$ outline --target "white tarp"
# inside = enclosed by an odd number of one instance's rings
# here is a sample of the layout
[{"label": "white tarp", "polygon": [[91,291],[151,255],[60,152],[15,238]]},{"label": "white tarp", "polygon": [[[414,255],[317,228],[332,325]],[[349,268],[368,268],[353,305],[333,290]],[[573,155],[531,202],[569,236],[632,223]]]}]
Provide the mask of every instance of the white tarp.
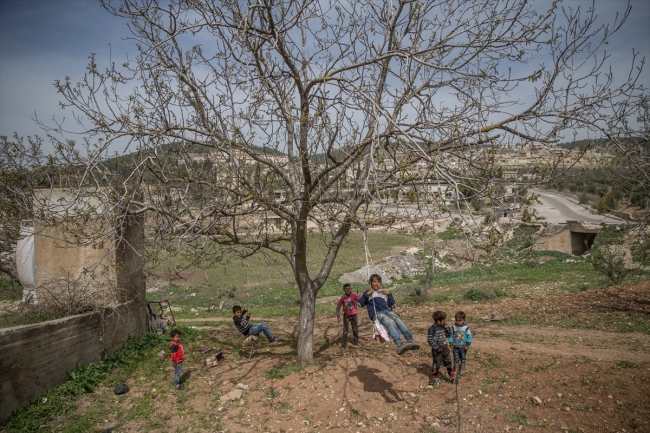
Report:
[{"label": "white tarp", "polygon": [[18,276],[22,286],[27,290],[34,290],[36,285],[35,282],[36,274],[34,252],[34,238],[33,229],[26,227],[21,227],[21,239],[17,240],[16,255],[16,260]]}]

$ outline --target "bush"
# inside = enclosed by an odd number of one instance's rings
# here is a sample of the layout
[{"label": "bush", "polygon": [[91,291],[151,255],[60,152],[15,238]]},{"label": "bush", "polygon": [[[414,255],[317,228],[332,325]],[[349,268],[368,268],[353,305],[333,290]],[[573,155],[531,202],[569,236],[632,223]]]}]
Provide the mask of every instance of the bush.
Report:
[{"label": "bush", "polygon": [[471,289],[464,294],[463,298],[467,300],[476,301],[487,300],[492,299],[496,297],[496,293],[492,290]]},{"label": "bush", "polygon": [[609,226],[604,228],[599,232],[591,249],[590,260],[595,270],[603,274],[614,284],[621,284],[624,280],[633,270],[628,264],[627,253],[624,243],[625,234],[626,230],[616,227]]}]

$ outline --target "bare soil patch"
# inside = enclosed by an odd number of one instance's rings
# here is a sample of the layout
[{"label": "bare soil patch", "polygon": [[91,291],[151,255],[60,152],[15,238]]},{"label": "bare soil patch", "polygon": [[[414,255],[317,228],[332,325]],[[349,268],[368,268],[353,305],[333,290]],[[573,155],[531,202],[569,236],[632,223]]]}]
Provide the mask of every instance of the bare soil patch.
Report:
[{"label": "bare soil patch", "polygon": [[[164,387],[156,384],[152,378],[140,373],[130,379],[131,392],[124,396],[113,396],[111,387],[105,387],[86,397],[77,411],[84,412],[98,404],[111,405],[124,414],[146,401],[150,416],[122,422],[113,432],[158,431],[230,432],[249,431],[288,432],[390,432],[395,431],[458,432],[480,432],[529,431],[542,432],[650,432],[650,396],[647,391],[650,380],[650,336],[632,327],[624,333],[601,330],[537,325],[542,318],[546,325],[572,318],[577,323],[589,319],[625,320],[649,314],[650,283],[646,282],[635,286],[549,296],[542,298],[498,299],[481,303],[445,303],[401,307],[400,313],[425,349],[397,357],[393,343],[378,344],[371,340],[371,323],[365,316],[361,322],[362,347],[340,350],[337,337],[340,329],[334,316],[317,318],[315,341],[315,363],[301,370],[295,364],[295,318],[281,318],[268,323],[285,340],[277,345],[260,342],[252,352],[241,346],[242,338],[231,325],[214,326],[205,341],[183,342],[190,347],[185,375],[187,389],[180,393],[171,389],[171,368],[166,356],[161,358],[159,367],[170,377]],[[475,340],[468,354],[468,372],[456,387],[445,380],[446,373],[435,387],[426,386],[432,362],[425,340],[431,312],[440,308],[450,315],[461,308],[469,314]],[[198,349],[217,344],[223,346],[227,361],[215,368],[206,368],[202,360],[207,356]],[[528,317],[531,322],[522,324],[481,322],[475,319],[495,309],[501,309],[505,317]],[[239,398],[223,403],[223,398],[235,389],[238,382],[247,386]]]}]

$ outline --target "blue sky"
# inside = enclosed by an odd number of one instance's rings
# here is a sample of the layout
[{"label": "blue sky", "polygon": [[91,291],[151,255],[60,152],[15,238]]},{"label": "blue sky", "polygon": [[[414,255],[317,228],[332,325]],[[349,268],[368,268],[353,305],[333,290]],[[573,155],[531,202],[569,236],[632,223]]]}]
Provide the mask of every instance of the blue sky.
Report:
[{"label": "blue sky", "polygon": [[[12,136],[15,130],[21,136],[45,134],[32,119],[35,113],[43,121],[50,124],[53,117],[59,120],[65,119],[68,126],[72,120],[72,110],[62,110],[57,103],[61,100],[53,85],[55,80],[70,76],[74,83],[83,77],[90,53],[95,53],[100,67],[107,65],[112,54],[112,61],[120,63],[129,55],[133,57],[135,50],[132,44],[124,39],[129,33],[125,22],[112,16],[92,0],[0,0],[0,135]],[[629,66],[629,62],[624,62],[634,48],[650,63],[650,0],[632,0],[632,15],[623,29],[606,48],[613,53],[612,65],[616,68]],[[596,2],[596,9],[601,17],[609,20],[616,11],[624,8],[625,0],[601,0]],[[591,0],[569,0],[564,5],[590,5]],[[646,65],[642,81],[650,87],[650,65]],[[550,0],[536,2],[545,10],[550,4]]]}]

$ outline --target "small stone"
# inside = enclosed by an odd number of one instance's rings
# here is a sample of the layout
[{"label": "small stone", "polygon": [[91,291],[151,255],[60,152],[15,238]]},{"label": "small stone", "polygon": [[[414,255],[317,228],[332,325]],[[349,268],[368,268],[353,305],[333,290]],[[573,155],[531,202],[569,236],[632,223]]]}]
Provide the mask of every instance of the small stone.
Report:
[{"label": "small stone", "polygon": [[509,426],[505,426],[504,429],[504,431],[508,432],[510,429],[510,427]]},{"label": "small stone", "polygon": [[413,398],[417,397],[417,395],[415,393],[411,392],[410,391],[409,396]]},{"label": "small stone", "polygon": [[608,395],[609,400],[610,399],[613,399],[613,396],[612,395]]},{"label": "small stone", "polygon": [[245,390],[249,390],[249,386],[242,383],[237,383],[237,386],[236,384],[235,388]]},{"label": "small stone", "polygon": [[561,398],[562,396],[561,392],[560,394],[559,392],[557,395],[558,398]]},{"label": "small stone", "polygon": [[542,399],[540,397],[536,396],[534,396],[533,399],[538,405],[541,405],[542,403]]},{"label": "small stone", "polygon": [[569,412],[570,411],[570,407],[567,406],[565,409],[565,411]]},{"label": "small stone", "polygon": [[99,427],[101,431],[106,431],[111,432],[112,430],[113,429],[120,425],[121,424],[117,421],[112,421],[114,422],[110,422],[106,423]]}]

